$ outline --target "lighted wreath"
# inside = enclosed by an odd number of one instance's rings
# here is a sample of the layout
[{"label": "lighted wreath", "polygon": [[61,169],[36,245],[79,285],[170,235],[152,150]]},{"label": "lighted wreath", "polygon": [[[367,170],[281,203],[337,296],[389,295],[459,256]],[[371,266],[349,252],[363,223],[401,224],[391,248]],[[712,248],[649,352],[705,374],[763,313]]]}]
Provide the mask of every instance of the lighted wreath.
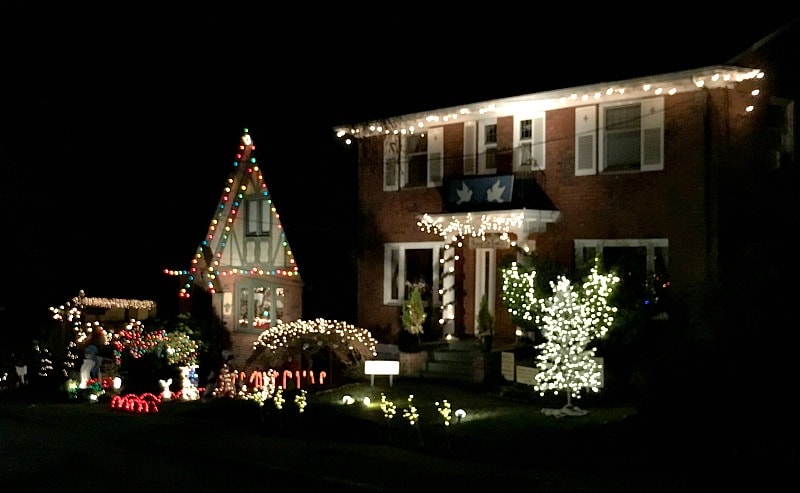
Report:
[{"label": "lighted wreath", "polygon": [[376,355],[376,341],[369,331],[340,321],[319,318],[314,320],[299,320],[274,326],[262,332],[253,344],[253,355],[248,359],[248,363],[267,368],[278,368],[283,364],[304,353],[309,355],[327,347],[338,361],[347,366],[372,358]]}]

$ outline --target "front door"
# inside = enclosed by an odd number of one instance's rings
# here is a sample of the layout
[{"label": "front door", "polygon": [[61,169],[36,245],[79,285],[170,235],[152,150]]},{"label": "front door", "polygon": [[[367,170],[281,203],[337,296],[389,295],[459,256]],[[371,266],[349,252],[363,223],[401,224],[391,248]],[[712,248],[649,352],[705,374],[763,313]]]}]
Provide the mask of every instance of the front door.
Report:
[{"label": "front door", "polygon": [[475,248],[476,261],[474,310],[473,327],[473,334],[479,333],[477,315],[480,308],[481,300],[485,294],[489,302],[489,309],[493,316],[494,314],[496,290],[496,250],[492,248]]}]

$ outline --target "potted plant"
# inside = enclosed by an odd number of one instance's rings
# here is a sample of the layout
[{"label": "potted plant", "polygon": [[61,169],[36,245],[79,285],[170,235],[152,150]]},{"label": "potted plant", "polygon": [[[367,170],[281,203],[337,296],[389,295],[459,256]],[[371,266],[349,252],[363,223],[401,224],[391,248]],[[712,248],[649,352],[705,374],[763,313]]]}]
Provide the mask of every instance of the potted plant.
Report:
[{"label": "potted plant", "polygon": [[427,316],[422,299],[422,291],[424,288],[424,283],[409,283],[409,290],[408,297],[404,302],[402,308],[402,323],[404,330],[412,337],[408,338],[412,341],[411,347],[419,347],[420,336],[423,332],[423,324]]},{"label": "potted plant", "polygon": [[484,350],[489,351],[491,350],[494,331],[494,318],[488,307],[488,298],[486,294],[484,294],[481,300],[478,315],[478,333],[477,335],[480,339]]}]

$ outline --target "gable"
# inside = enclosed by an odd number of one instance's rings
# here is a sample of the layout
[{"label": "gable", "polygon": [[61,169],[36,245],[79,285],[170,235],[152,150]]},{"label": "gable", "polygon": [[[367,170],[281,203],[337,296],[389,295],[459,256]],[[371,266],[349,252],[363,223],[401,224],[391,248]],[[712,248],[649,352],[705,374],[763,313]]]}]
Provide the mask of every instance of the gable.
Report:
[{"label": "gable", "polygon": [[255,155],[256,146],[246,127],[240,140],[231,171],[224,185],[220,199],[212,217],[206,234],[198,246],[189,270],[176,273],[189,276],[180,293],[187,295],[191,284],[199,284],[212,293],[221,291],[221,278],[232,275],[243,276],[274,276],[299,279],[299,271],[276,208]]}]

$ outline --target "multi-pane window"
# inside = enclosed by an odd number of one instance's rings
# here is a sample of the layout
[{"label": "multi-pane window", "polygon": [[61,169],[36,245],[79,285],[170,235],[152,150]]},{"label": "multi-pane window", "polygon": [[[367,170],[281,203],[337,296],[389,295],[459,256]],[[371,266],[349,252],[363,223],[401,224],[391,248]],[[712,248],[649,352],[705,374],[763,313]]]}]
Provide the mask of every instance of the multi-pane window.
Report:
[{"label": "multi-pane window", "polygon": [[420,135],[415,134],[413,135],[405,135],[402,140],[400,168],[401,170],[401,184],[404,188],[423,187],[427,186],[427,168],[428,164],[427,147],[427,141],[425,137]]},{"label": "multi-pane window", "polygon": [[575,111],[575,175],[590,175],[599,172],[646,171],[662,170],[664,166],[663,156],[664,106],[663,96],[640,100],[610,103],[603,105],[578,107]]},{"label": "multi-pane window", "polygon": [[385,136],[383,147],[383,187],[384,191],[395,191],[399,189],[400,157],[400,136],[395,134]]},{"label": "multi-pane window", "polygon": [[262,330],[283,323],[284,288],[258,283],[241,283],[238,289],[238,311],[237,315],[238,325],[237,330]]},{"label": "multi-pane window", "polygon": [[246,199],[245,206],[245,212],[246,236],[269,236],[271,233],[271,223],[272,219],[271,208],[271,203],[269,199],[263,196],[259,196]]},{"label": "multi-pane window", "polygon": [[520,129],[519,134],[520,140],[531,140],[532,136],[533,130],[532,120],[528,119],[520,121]]},{"label": "multi-pane window", "polygon": [[515,118],[514,153],[514,171],[544,170],[545,159],[544,112],[533,117],[521,116]]},{"label": "multi-pane window", "polygon": [[641,107],[639,103],[630,105],[609,108],[605,109],[605,147],[606,155],[604,171],[613,171],[634,170],[640,168],[641,130],[640,113]]},{"label": "multi-pane window", "polygon": [[478,128],[478,174],[492,174],[496,173],[497,161],[497,128],[496,119],[488,119],[479,121]]},{"label": "multi-pane window", "polygon": [[653,286],[661,280],[665,280],[668,272],[668,239],[625,239],[623,240],[575,240],[575,249],[576,267],[584,269],[591,265],[596,255],[600,255],[605,269],[614,271],[621,281],[616,299],[626,303],[635,303],[653,301],[648,299],[653,293]]},{"label": "multi-pane window", "polygon": [[441,268],[444,251],[444,245],[440,242],[419,242],[417,243],[391,243],[385,244],[384,268],[384,304],[399,305],[406,299],[409,283],[424,283],[426,287],[423,294],[427,306],[441,306],[439,291],[441,283]]},{"label": "multi-pane window", "polygon": [[428,134],[397,134],[387,135],[384,140],[383,167],[384,175],[383,187],[384,191],[394,191],[404,188],[433,187],[441,185],[443,169],[443,129],[434,127]]},{"label": "multi-pane window", "polygon": [[484,145],[485,163],[484,170],[488,171],[492,170],[496,170],[497,148],[497,125],[495,124],[485,126]]}]

